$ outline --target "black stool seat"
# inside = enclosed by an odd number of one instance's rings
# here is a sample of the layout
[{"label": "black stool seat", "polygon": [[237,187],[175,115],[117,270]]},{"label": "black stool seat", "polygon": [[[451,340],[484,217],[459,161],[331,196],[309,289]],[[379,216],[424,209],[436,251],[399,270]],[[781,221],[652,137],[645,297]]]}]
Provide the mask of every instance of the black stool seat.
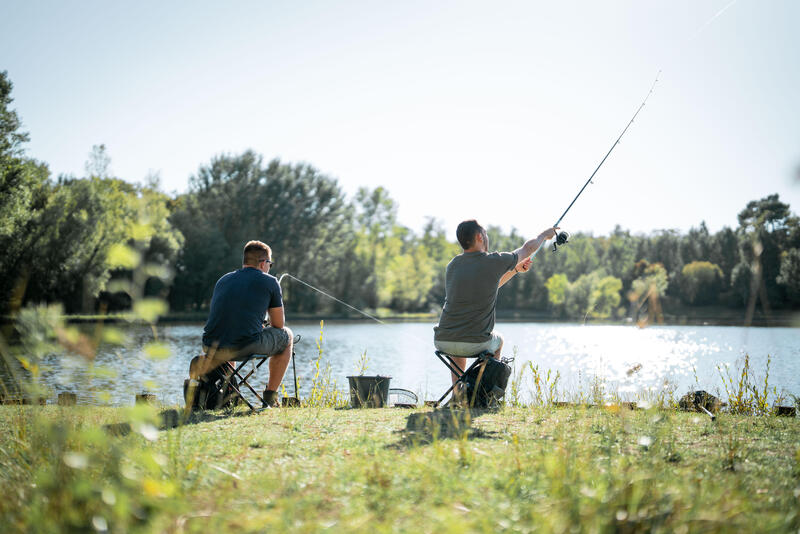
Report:
[{"label": "black stool seat", "polygon": [[[442,351],[436,350],[435,354],[444,364],[457,378],[456,380],[435,403],[438,407],[442,402],[454,389],[458,384],[464,384],[466,375],[475,367],[482,364],[490,358],[494,358],[494,354],[490,351],[486,350],[470,356],[456,356],[448,354]],[[452,358],[461,357],[475,360],[466,370],[462,371]]]}]

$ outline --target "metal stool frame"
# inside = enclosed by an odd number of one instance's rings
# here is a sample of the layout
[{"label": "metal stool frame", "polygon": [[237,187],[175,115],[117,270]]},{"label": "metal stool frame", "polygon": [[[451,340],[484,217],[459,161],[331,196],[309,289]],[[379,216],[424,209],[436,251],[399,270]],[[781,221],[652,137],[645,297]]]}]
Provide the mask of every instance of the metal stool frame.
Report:
[{"label": "metal stool frame", "polygon": [[[240,399],[249,407],[251,411],[257,411],[262,408],[257,408],[245,398],[241,391],[242,386],[247,387],[256,397],[263,407],[265,401],[260,394],[249,384],[248,379],[262,365],[272,356],[253,354],[254,355],[245,356],[240,359],[229,360],[229,363],[238,362],[238,365],[233,365],[224,382],[222,388],[224,392],[229,384],[234,392],[221,399],[216,408],[218,409],[236,398]],[[243,377],[240,373],[246,364],[255,360],[259,360],[251,370]],[[296,335],[294,339],[291,357],[293,365],[295,356],[295,346],[300,341],[301,335]],[[296,375],[295,377],[295,388],[296,386]]]},{"label": "metal stool frame", "polygon": [[[454,361],[453,356],[442,351],[436,350],[435,354],[442,362],[457,378],[453,383],[438,400],[435,405],[439,406],[446,397],[459,383],[464,384],[465,376],[476,366],[482,364],[490,358],[494,358],[494,354],[490,351],[486,350],[471,356],[463,356],[465,358],[470,359],[474,358],[475,360],[466,370],[462,371]],[[463,357],[461,356],[454,356],[457,357]]]}]

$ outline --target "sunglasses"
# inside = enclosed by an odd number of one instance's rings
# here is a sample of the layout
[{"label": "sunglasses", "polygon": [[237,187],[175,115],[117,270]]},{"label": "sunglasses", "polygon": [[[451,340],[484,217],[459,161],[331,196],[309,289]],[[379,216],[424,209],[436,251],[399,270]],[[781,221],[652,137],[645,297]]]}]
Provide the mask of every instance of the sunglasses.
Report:
[{"label": "sunglasses", "polygon": [[266,260],[262,260],[260,261],[268,263],[270,266],[274,265],[274,262],[270,260],[268,260],[264,259]]}]

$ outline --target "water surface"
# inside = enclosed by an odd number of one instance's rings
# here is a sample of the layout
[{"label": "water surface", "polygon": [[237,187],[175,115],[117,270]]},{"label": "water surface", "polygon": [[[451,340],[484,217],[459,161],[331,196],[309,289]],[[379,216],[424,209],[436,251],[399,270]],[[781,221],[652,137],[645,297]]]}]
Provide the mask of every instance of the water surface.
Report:
[{"label": "water surface", "polygon": [[[771,359],[770,384],[786,392],[800,395],[800,328],[754,328],[703,326],[658,326],[641,329],[631,326],[500,322],[496,327],[505,337],[504,356],[516,355],[514,366],[517,373],[530,362],[542,369],[560,373],[562,390],[573,392],[588,390],[595,377],[601,377],[606,388],[633,399],[644,391],[656,391],[666,383],[681,393],[698,386],[715,393],[723,389],[718,369],[728,365],[732,374],[742,365],[744,355],[749,353],[751,365],[759,377],[763,377],[768,355]],[[303,337],[296,350],[296,363],[301,397],[308,394],[315,361],[321,347],[323,365],[330,365],[333,376],[343,391],[347,386],[347,375],[355,374],[360,356],[365,350],[368,358],[367,374],[392,375],[391,387],[411,389],[423,399],[436,399],[448,386],[448,373],[432,352],[432,323],[400,323],[379,325],[374,323],[326,322],[319,349],[320,327],[318,323],[297,323],[289,325]],[[167,404],[182,404],[182,386],[191,358],[199,353],[202,324],[161,326],[156,335],[170,347],[172,356],[155,362],[143,355],[143,345],[153,339],[153,331],[146,327],[126,327],[127,341],[123,347],[101,346],[92,370],[80,359],[55,355],[47,358],[43,380],[56,391],[76,391],[81,403],[132,404],[136,392],[153,391]],[[532,388],[531,373],[526,368],[522,384],[523,395],[528,396]],[[263,389],[267,376],[266,365],[256,375],[257,390]],[[283,382],[289,392],[293,390],[291,365]],[[629,375],[628,371],[638,366],[640,370]]]}]

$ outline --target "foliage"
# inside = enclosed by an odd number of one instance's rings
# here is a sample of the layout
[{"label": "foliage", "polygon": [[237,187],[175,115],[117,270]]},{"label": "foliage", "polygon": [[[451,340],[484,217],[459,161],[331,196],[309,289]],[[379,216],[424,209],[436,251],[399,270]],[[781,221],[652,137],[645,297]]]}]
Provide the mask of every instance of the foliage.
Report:
[{"label": "foliage", "polygon": [[548,406],[553,404],[557,401],[559,393],[558,390],[558,384],[561,377],[558,371],[553,374],[551,368],[546,371],[540,371],[538,364],[534,365],[533,361],[528,361],[528,367],[531,372],[533,385],[532,389],[533,395],[533,405],[540,406]]},{"label": "foliage", "polygon": [[781,285],[785,288],[787,299],[792,305],[796,306],[800,305],[800,249],[795,248],[782,252],[779,275],[776,280]]},{"label": "foliage", "polygon": [[[273,272],[279,269],[337,291],[336,264],[347,240],[347,212],[342,194],[336,182],[307,165],[286,165],[275,159],[264,166],[262,158],[250,150],[238,156],[219,156],[190,179],[190,193],[178,198],[171,221],[186,237],[176,264],[175,286],[169,297],[174,307],[198,309],[207,306],[216,280],[223,274],[241,267],[241,252],[245,243],[252,239],[261,239],[272,247],[274,263]],[[286,298],[298,310],[314,310],[318,297],[300,288],[287,290]]]},{"label": "foliage", "polygon": [[548,299],[555,313],[565,315],[569,317],[585,317],[607,318],[614,314],[620,302],[620,291],[622,287],[622,281],[612,276],[606,276],[604,269],[599,269],[591,273],[582,275],[571,284],[565,275],[559,274],[551,276],[544,285],[548,291]]},{"label": "foliage", "polygon": [[769,415],[772,411],[768,399],[770,394],[779,399],[776,388],[769,389],[769,370],[771,358],[767,356],[765,373],[760,386],[751,368],[749,355],[745,354],[741,370],[735,376],[731,376],[729,367],[718,365],[718,371],[722,380],[727,397],[728,409],[731,413],[749,415]]},{"label": "foliage", "polygon": [[723,275],[722,270],[718,266],[707,261],[694,261],[682,267],[681,276],[682,294],[688,303],[697,305],[710,304],[714,303],[721,289],[723,280]]},{"label": "foliage", "polygon": [[589,298],[589,314],[594,317],[601,318],[609,318],[615,313],[618,308],[621,299],[620,294],[622,287],[622,281],[612,276],[605,276],[601,278],[592,286]]},{"label": "foliage", "polygon": [[[157,177],[149,177],[144,185],[135,185],[112,174],[109,151],[102,143],[91,148],[84,177],[51,177],[46,164],[25,157],[24,148],[29,138],[12,106],[12,85],[5,72],[0,73],[0,251],[0,313],[12,314],[27,303],[60,302],[67,313],[107,312],[131,309],[130,291],[169,300],[172,311],[206,311],[216,279],[241,265],[242,245],[253,238],[267,242],[273,248],[273,274],[289,273],[361,309],[387,309],[397,313],[438,313],[445,299],[444,275],[447,263],[460,252],[452,230],[430,217],[419,233],[397,222],[397,204],[385,187],[361,188],[349,199],[336,180],[307,165],[268,161],[253,151],[215,156],[189,179],[189,192],[170,196],[160,191]],[[704,222],[684,233],[669,228],[637,236],[618,226],[608,236],[574,233],[568,246],[538,255],[530,272],[512,278],[498,294],[498,310],[576,319],[617,317],[624,297],[630,302],[630,318],[686,310],[679,307],[713,304],[745,309],[751,318],[759,305],[762,312],[800,306],[800,220],[776,193],[748,203],[738,215],[739,226],[711,233]],[[282,287],[288,311],[304,314],[350,314],[350,310],[310,288],[288,280]],[[513,227],[508,233],[496,226],[486,226],[491,250],[515,250],[529,237]],[[131,262],[160,267],[141,269],[134,280]]]},{"label": "foliage", "polygon": [[[153,447],[159,436],[159,419],[153,407],[141,405],[119,411],[127,422],[119,427],[126,437],[119,437],[97,423],[97,408],[8,406],[5,413],[11,416],[3,424],[4,432],[0,444],[0,480],[6,488],[15,488],[0,503],[0,518],[5,530],[11,532],[110,531],[129,532],[163,530],[161,519],[168,513],[175,513],[183,508],[182,486],[175,478],[184,462]],[[106,326],[87,334],[64,324],[62,310],[57,306],[27,307],[19,310],[14,325],[16,335],[0,337],[0,359],[12,372],[13,388],[3,387],[0,395],[7,401],[34,400],[53,396],[39,381],[45,367],[45,355],[55,354],[64,359],[75,359],[92,374],[102,374],[114,379],[114,372],[94,364],[98,343],[123,343],[124,337],[117,329]],[[129,319],[154,323],[158,318],[150,311],[159,301],[152,299],[136,300],[134,307],[140,314]],[[128,264],[134,278],[149,266],[138,261]],[[78,391],[87,389],[86,384],[76,383],[71,386]],[[159,344],[156,339],[146,345],[151,349]]]},{"label": "foliage", "polygon": [[[304,405],[318,408],[327,407],[341,407],[347,405],[347,399],[338,386],[336,379],[332,377],[332,370],[329,362],[323,362],[323,331],[324,321],[320,321],[320,334],[317,340],[318,355],[314,362],[314,375],[311,381],[311,391],[307,400],[303,402]],[[366,359],[366,351],[362,356]],[[366,360],[363,362],[366,366]]]}]

